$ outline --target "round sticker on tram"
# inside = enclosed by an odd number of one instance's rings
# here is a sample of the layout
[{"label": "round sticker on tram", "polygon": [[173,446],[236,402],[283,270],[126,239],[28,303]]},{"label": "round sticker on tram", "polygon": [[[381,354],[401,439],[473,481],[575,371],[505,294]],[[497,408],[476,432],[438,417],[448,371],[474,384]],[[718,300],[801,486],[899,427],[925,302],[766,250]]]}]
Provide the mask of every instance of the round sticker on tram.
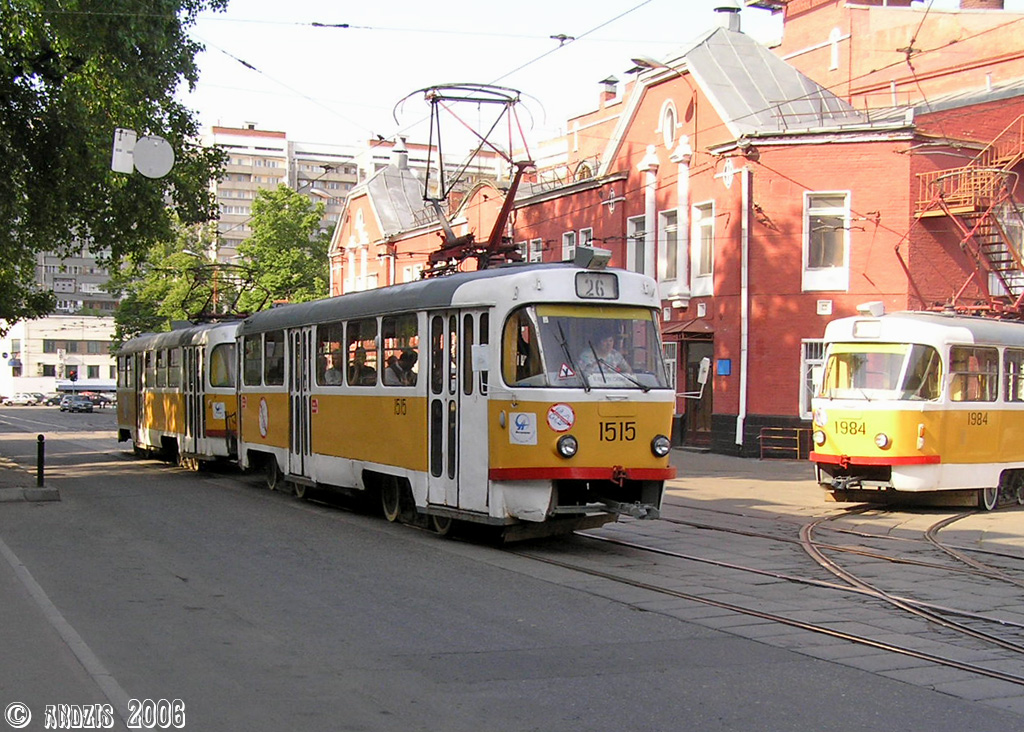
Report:
[{"label": "round sticker on tram", "polygon": [[265,398],[261,398],[259,403],[258,412],[259,431],[263,439],[267,437],[269,422],[269,412],[267,403]]},{"label": "round sticker on tram", "polygon": [[556,432],[565,432],[569,430],[574,426],[576,417],[573,408],[569,404],[560,403],[551,406],[547,413],[547,423],[552,430]]}]

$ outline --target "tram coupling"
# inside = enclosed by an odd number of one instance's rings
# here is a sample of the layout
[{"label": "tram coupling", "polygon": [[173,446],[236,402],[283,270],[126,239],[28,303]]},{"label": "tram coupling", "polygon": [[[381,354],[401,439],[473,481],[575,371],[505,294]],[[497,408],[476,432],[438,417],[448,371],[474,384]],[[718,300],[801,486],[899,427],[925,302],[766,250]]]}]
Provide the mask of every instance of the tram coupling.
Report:
[{"label": "tram coupling", "polygon": [[620,515],[625,515],[637,519],[649,519],[651,520],[660,518],[660,511],[657,507],[639,502],[626,503],[607,500],[603,502],[610,512]]}]

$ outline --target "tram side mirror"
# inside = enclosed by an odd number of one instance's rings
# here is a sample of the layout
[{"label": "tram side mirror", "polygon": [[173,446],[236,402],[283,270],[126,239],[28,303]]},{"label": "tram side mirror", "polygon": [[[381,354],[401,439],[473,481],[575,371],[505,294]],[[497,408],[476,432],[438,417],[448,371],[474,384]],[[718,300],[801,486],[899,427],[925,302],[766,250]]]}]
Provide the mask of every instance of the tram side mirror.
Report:
[{"label": "tram side mirror", "polygon": [[490,352],[486,344],[476,344],[472,346],[471,356],[472,360],[472,368],[474,372],[486,372],[490,370]]},{"label": "tram side mirror", "polygon": [[700,360],[697,380],[702,386],[706,384],[710,373],[711,361],[709,357],[705,357]]}]

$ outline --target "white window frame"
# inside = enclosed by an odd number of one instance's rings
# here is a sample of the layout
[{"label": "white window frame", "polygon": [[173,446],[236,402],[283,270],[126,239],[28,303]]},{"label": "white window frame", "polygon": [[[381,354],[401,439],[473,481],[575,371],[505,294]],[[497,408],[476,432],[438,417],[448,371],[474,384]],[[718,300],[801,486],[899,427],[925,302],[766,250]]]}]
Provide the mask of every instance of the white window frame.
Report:
[{"label": "white window frame", "polygon": [[799,411],[801,419],[812,419],[812,405],[811,401],[821,377],[821,372],[824,366],[824,356],[825,344],[823,339],[802,339],[801,345]]},{"label": "white window frame", "polygon": [[[847,291],[849,287],[850,235],[850,191],[805,191],[803,202],[802,287],[803,291]],[[841,217],[841,239],[843,250],[843,263],[837,266],[819,267],[809,267],[812,233],[812,219],[817,216]],[[845,203],[841,206],[817,206],[812,208],[812,199],[826,196],[842,196]]]},{"label": "white window frame", "polygon": [[[691,249],[690,253],[691,291],[691,296],[710,296],[714,295],[715,224],[716,218],[714,201],[708,201],[693,205],[691,212]],[[706,272],[702,271],[705,235],[710,242],[710,269]]]},{"label": "white window frame", "polygon": [[646,242],[646,217],[642,215],[628,218],[627,223],[626,269],[631,271],[651,275],[646,270],[645,250]]},{"label": "white window frame", "polygon": [[586,228],[580,229],[578,233],[577,246],[583,246],[592,247],[594,239],[593,232],[593,228]]},{"label": "white window frame", "polygon": [[678,366],[679,342],[675,341],[667,341],[663,343],[663,357],[669,386],[675,391],[677,390]]},{"label": "white window frame", "polygon": [[527,261],[532,262],[543,262],[543,239],[539,238],[530,240],[529,245],[529,255]]},{"label": "white window frame", "polygon": [[[658,213],[658,241],[659,279],[664,282],[675,282],[679,277],[681,268],[679,260],[681,239],[679,233],[679,209],[668,209]],[[670,234],[674,239],[674,247],[669,249]]]},{"label": "white window frame", "polygon": [[572,261],[575,256],[577,233],[574,231],[570,231],[562,233],[562,261]]}]

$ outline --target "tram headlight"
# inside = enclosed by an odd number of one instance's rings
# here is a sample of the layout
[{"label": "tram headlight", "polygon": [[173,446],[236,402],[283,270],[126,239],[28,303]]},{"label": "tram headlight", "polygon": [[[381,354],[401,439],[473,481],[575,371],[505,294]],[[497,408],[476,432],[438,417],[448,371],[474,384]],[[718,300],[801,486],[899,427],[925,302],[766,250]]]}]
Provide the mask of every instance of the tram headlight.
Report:
[{"label": "tram headlight", "polygon": [[671,443],[668,437],[663,435],[658,435],[651,441],[651,450],[654,455],[659,458],[667,456],[671,449]]},{"label": "tram headlight", "polygon": [[892,443],[890,438],[887,434],[883,433],[879,433],[875,436],[874,441],[877,447],[884,450],[889,448]]},{"label": "tram headlight", "polygon": [[826,440],[826,433],[821,430],[814,430],[812,437],[814,442],[817,446],[821,446],[825,444]]},{"label": "tram headlight", "polygon": [[567,459],[574,457],[578,450],[578,442],[576,438],[571,435],[564,435],[557,440],[557,451],[562,457]]}]

